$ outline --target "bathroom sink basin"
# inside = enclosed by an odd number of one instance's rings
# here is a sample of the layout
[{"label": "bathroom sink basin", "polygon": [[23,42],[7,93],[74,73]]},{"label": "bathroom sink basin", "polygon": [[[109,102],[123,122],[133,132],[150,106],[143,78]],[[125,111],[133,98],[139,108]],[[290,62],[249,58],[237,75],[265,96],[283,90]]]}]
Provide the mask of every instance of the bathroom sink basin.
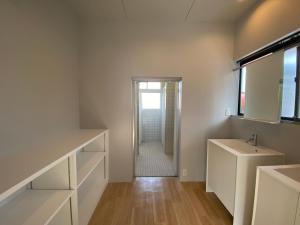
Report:
[{"label": "bathroom sink basin", "polygon": [[280,153],[274,150],[261,146],[253,146],[249,144],[244,140],[240,139],[213,139],[214,142],[219,145],[222,145],[222,147],[234,154],[238,154],[253,155],[261,155],[280,154]]},{"label": "bathroom sink basin", "polygon": [[278,172],[294,180],[295,181],[300,183],[300,165],[299,167],[289,168],[284,168],[274,169]]},{"label": "bathroom sink basin", "polygon": [[292,165],[285,165],[265,166],[259,167],[260,170],[270,175],[279,181],[288,186],[300,192],[300,164],[296,164]]}]

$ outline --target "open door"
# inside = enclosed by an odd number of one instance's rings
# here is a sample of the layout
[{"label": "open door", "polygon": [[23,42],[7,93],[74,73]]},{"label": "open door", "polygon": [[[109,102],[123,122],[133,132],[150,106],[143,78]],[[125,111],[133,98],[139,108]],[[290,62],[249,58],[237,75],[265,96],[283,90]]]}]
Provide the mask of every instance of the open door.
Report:
[{"label": "open door", "polygon": [[181,80],[165,79],[143,79],[140,80],[136,79],[133,80],[133,117],[134,154],[134,172],[135,176],[178,176],[178,175],[180,140],[180,125],[181,103]]}]

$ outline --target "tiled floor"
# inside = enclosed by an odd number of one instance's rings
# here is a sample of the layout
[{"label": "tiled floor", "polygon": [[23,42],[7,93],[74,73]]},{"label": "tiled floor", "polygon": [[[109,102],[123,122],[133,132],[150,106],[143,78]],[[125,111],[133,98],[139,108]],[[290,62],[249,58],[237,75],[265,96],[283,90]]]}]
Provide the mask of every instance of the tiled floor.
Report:
[{"label": "tiled floor", "polygon": [[161,143],[157,142],[150,142],[148,143],[142,143],[139,148],[140,152],[136,159],[135,170],[135,175],[138,176],[175,176],[176,174],[175,170],[173,167],[173,157],[172,155],[168,155],[163,152],[163,148]]}]

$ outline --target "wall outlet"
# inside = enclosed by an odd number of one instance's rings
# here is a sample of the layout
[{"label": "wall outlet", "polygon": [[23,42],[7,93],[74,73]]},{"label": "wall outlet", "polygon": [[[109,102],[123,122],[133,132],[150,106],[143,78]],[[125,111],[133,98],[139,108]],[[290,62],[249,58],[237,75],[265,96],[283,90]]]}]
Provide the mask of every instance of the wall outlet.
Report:
[{"label": "wall outlet", "polygon": [[187,174],[187,169],[183,169],[182,172],[182,176],[185,176],[183,177],[187,176],[188,172]]},{"label": "wall outlet", "polygon": [[225,111],[225,116],[231,116],[231,108],[226,108]]}]

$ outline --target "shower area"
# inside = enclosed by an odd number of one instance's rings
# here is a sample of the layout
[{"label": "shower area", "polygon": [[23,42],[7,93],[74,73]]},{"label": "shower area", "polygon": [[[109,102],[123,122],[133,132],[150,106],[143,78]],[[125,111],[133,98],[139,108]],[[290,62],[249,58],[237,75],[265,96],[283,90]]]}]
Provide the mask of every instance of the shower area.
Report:
[{"label": "shower area", "polygon": [[177,176],[178,164],[179,132],[180,104],[180,82],[176,81],[137,81],[135,84],[135,133],[135,176]]}]

